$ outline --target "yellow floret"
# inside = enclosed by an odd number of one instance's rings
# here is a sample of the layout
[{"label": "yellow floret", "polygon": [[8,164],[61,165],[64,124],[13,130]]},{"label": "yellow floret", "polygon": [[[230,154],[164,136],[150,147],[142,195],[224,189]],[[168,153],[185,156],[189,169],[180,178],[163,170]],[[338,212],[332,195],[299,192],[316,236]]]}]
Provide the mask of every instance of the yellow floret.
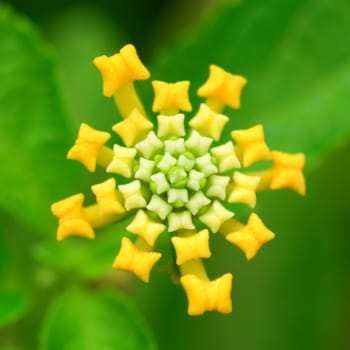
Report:
[{"label": "yellow floret", "polygon": [[284,188],[289,188],[294,190],[300,194],[304,196],[306,191],[305,184],[305,179],[303,173],[302,173],[305,162],[305,158],[304,154],[292,154],[284,153],[276,151],[272,151],[272,157],[274,165],[272,170],[272,174],[270,188],[274,190]]},{"label": "yellow floret", "polygon": [[132,233],[136,234],[141,237],[151,246],[153,246],[155,242],[163,231],[165,230],[165,225],[162,224],[151,219],[143,210],[139,210],[130,224],[127,226],[127,230]]},{"label": "yellow floret", "polygon": [[70,149],[67,155],[67,159],[76,160],[82,163],[90,172],[94,172],[96,168],[96,164],[98,161],[98,157],[103,148],[105,143],[109,140],[110,134],[106,132],[99,131],[83,123],[80,127],[77,139],[74,146]]},{"label": "yellow floret", "polygon": [[216,233],[219,229],[222,224],[229,219],[234,216],[234,213],[226,209],[219,201],[215,200],[210,206],[208,210],[197,218],[203,223],[214,233]]},{"label": "yellow floret", "polygon": [[228,273],[213,281],[203,280],[194,275],[186,275],[181,278],[181,282],[186,292],[188,300],[188,315],[200,315],[207,311],[211,311],[216,310],[222,313],[229,313],[232,311],[231,292],[233,275]]},{"label": "yellow floret", "polygon": [[128,148],[120,146],[115,144],[113,149],[114,153],[114,157],[108,166],[106,170],[109,173],[114,173],[119,174],[127,178],[131,177],[133,173],[133,167],[135,159],[136,154],[136,150],[133,148]]},{"label": "yellow floret", "polygon": [[158,129],[157,133],[158,137],[163,138],[168,138],[172,136],[179,136],[177,137],[185,136],[185,129],[184,124],[185,116],[182,114],[179,114],[171,116],[158,115],[157,119],[158,121]]},{"label": "yellow floret", "polygon": [[103,217],[105,216],[116,215],[121,214],[125,212],[125,210],[117,194],[116,187],[116,182],[114,178],[111,178],[101,183],[96,184],[91,187],[93,193],[95,194],[98,207],[98,215]]},{"label": "yellow floret", "polygon": [[226,123],[228,122],[229,118],[221,114],[219,114],[210,109],[207,104],[202,103],[199,110],[195,116],[190,120],[189,124],[192,128],[196,130],[203,136],[207,136],[217,141],[220,139],[222,131]]},{"label": "yellow floret", "polygon": [[85,217],[82,205],[84,200],[84,194],[77,194],[52,204],[51,209],[52,213],[59,219],[59,224],[57,232],[57,240],[60,241],[64,239],[69,236],[75,236],[73,235],[81,236],[92,239],[94,239],[94,233],[93,229],[90,224]]},{"label": "yellow floret", "polygon": [[228,241],[238,246],[245,254],[248,260],[252,259],[256,254],[259,249],[266,243],[271,240],[275,237],[274,233],[268,229],[266,227],[261,220],[257,214],[252,213],[249,218],[247,224],[241,227],[238,227],[237,231],[235,230],[227,235],[226,238]]},{"label": "yellow floret", "polygon": [[271,159],[271,153],[269,149],[264,140],[264,133],[262,125],[258,125],[248,129],[232,131],[231,136],[237,141],[239,153],[241,154],[243,166],[247,167],[258,161]]},{"label": "yellow floret", "polygon": [[177,236],[173,236],[171,239],[173,245],[176,253],[176,261],[177,265],[181,265],[186,262],[190,260],[201,258],[209,258],[211,255],[209,247],[209,232],[206,228],[197,233],[190,231],[190,235],[185,237]]},{"label": "yellow floret", "polygon": [[150,73],[140,60],[134,46],[129,44],[123,47],[118,54],[108,57],[106,55],[100,56],[94,59],[94,63],[100,71],[103,79],[103,95],[110,98],[118,89],[135,80],[142,80],[150,78]]},{"label": "yellow floret", "polygon": [[168,83],[161,81],[153,81],[152,83],[155,95],[155,96],[152,108],[154,112],[160,112],[164,114],[170,115],[175,114],[180,110],[190,112],[192,108],[189,100],[188,93],[190,82],[188,81],[182,81],[174,83]]},{"label": "yellow floret", "polygon": [[254,208],[256,204],[256,191],[258,187],[260,180],[260,176],[252,176],[246,175],[236,171],[232,177],[232,181],[229,185],[227,199],[228,203],[244,203],[248,205],[252,208]]},{"label": "yellow floret", "polygon": [[161,257],[161,253],[145,251],[138,249],[127,237],[123,237],[120,251],[116,257],[113,264],[113,268],[132,272],[142,280],[145,282],[148,282],[150,273],[154,265]]},{"label": "yellow floret", "polygon": [[240,101],[241,91],[247,81],[244,77],[238,75],[234,75],[225,71],[221,68],[215,65],[210,65],[210,72],[208,80],[199,88],[198,93],[199,96],[206,97],[208,98],[208,103],[215,111],[220,112],[224,106],[229,106],[236,109],[240,108]]},{"label": "yellow floret", "polygon": [[136,180],[124,185],[119,185],[118,188],[123,196],[124,200],[124,206],[127,211],[134,209],[146,207],[147,203],[141,190],[141,184],[139,180]]},{"label": "yellow floret", "polygon": [[212,148],[210,152],[214,155],[217,163],[217,167],[218,167],[220,173],[224,173],[232,169],[241,167],[241,165],[235,152],[234,147],[231,141],[228,142],[222,145]]},{"label": "yellow floret", "polygon": [[127,118],[113,126],[112,129],[115,132],[121,137],[127,147],[134,146],[138,142],[145,138],[148,132],[153,128],[153,124],[141,113],[140,113],[138,109],[134,109]]}]

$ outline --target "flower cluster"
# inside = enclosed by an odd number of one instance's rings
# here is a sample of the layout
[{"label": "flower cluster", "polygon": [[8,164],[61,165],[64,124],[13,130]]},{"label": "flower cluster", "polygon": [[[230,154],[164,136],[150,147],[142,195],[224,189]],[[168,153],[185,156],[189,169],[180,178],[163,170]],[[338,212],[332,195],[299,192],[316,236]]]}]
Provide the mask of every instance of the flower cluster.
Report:
[{"label": "flower cluster", "polygon": [[[85,124],[81,125],[76,143],[68,152],[68,158],[79,161],[91,172],[95,171],[97,165],[102,166],[111,175],[106,181],[93,185],[91,189],[96,198],[96,204],[84,207],[84,194],[77,194],[53,204],[51,209],[59,221],[57,236],[58,241],[73,235],[94,239],[94,228],[134,215],[126,230],[136,236],[135,243],[126,237],[122,238],[121,247],[113,263],[115,269],[130,271],[147,283],[153,267],[161,257],[161,253],[155,251],[160,234],[168,234],[176,255],[176,263],[180,272],[180,281],[187,295],[189,315],[198,315],[211,310],[227,313],[232,311],[231,294],[233,274],[228,273],[214,280],[208,278],[201,259],[210,257],[209,233],[218,233],[242,250],[248,259],[252,259],[260,248],[274,237],[256,213],[252,213],[245,224],[234,218],[235,213],[229,209],[231,203],[242,203],[253,209],[256,204],[256,194],[257,190],[290,188],[304,196],[305,183],[302,171],[305,159],[303,154],[289,154],[270,150],[265,142],[263,128],[261,124],[245,130],[231,131],[232,140],[218,145],[224,126],[230,119],[221,112],[227,106],[236,109],[240,107],[240,93],[246,82],[245,78],[227,72],[215,65],[211,65],[209,78],[198,90],[198,95],[205,98],[198,111],[189,121],[186,128],[184,112],[191,112],[192,108],[188,97],[189,81],[171,83],[152,81],[155,96],[152,110],[158,114],[156,129],[148,117],[134,87],[134,81],[148,79],[150,74],[139,58],[133,45],[126,45],[116,55],[96,57],[94,63],[102,74],[104,96],[114,97],[115,103],[124,119],[113,126],[112,130],[122,139],[124,146],[115,144],[112,149],[105,145],[112,135],[106,132],[96,130]],[[265,160],[269,161],[269,169],[253,171],[252,165]],[[118,185],[120,176],[129,180]]]}]

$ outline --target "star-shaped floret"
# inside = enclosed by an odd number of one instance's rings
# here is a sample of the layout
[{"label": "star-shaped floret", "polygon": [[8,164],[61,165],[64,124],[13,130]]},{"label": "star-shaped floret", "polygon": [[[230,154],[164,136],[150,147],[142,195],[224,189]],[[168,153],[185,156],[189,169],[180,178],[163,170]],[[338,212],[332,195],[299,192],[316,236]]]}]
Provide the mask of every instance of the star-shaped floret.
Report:
[{"label": "star-shaped floret", "polygon": [[304,176],[302,172],[305,162],[305,156],[302,154],[290,154],[276,151],[272,151],[272,157],[274,165],[272,172],[272,177],[270,187],[272,190],[283,188],[288,188],[292,189],[296,191],[301,195],[305,195],[306,189]]},{"label": "star-shaped floret", "polygon": [[264,133],[262,125],[258,125],[251,128],[243,130],[236,130],[231,132],[231,136],[234,138],[238,145],[239,151],[242,157],[242,162],[244,167],[248,167],[254,163],[263,160],[267,160],[271,159],[271,154],[270,150],[266,144],[264,138]]},{"label": "star-shaped floret", "polygon": [[150,218],[144,211],[140,209],[135,216],[131,223],[127,227],[128,231],[141,237],[151,246],[153,246],[160,235],[164,231],[166,227],[165,225],[158,222]]},{"label": "star-shaped floret", "polygon": [[161,112],[167,114],[176,114],[180,110],[191,112],[192,108],[188,96],[188,91],[190,83],[189,81],[182,81],[174,83],[168,83],[161,81],[153,81],[152,83],[155,95],[153,106],[152,108],[154,112]]},{"label": "star-shaped floret", "polygon": [[92,186],[91,188],[93,193],[95,194],[98,207],[98,211],[100,216],[116,215],[121,214],[125,212],[125,210],[121,202],[120,195],[119,197],[116,188],[116,182],[114,178],[111,178],[103,182]]},{"label": "star-shaped floret", "polygon": [[97,130],[92,128],[86,124],[82,123],[80,127],[78,137],[76,141],[74,146],[70,149],[67,155],[67,159],[76,160],[82,163],[90,172],[94,172],[96,168],[96,164],[98,160],[99,153],[102,151],[103,147],[110,137],[109,133]]},{"label": "star-shaped floret", "polygon": [[229,219],[234,215],[234,213],[226,209],[219,201],[215,200],[210,206],[208,210],[197,218],[203,223],[214,233],[216,233],[224,222]]},{"label": "star-shaped floret", "polygon": [[136,152],[136,150],[132,148],[128,148],[120,146],[115,144],[113,149],[114,153],[114,157],[108,166],[106,170],[109,173],[114,173],[119,174],[127,178],[131,177],[133,173],[134,163]]},{"label": "star-shaped floret", "polygon": [[192,231],[187,231],[185,230],[181,232],[181,236],[172,236],[171,240],[175,250],[177,259],[176,261],[177,265],[181,265],[189,261],[194,259],[205,258],[210,258],[211,254],[209,246],[209,232],[206,228],[197,233]]},{"label": "star-shaped floret", "polygon": [[256,191],[258,187],[260,180],[260,176],[253,176],[244,174],[237,171],[232,175],[232,181],[229,186],[228,190],[227,201],[230,203],[244,203],[248,205],[252,208],[254,208],[256,204]]},{"label": "star-shaped floret", "polygon": [[184,123],[185,116],[182,114],[178,114],[170,116],[158,115],[157,120],[158,118],[158,131],[157,133],[158,137],[163,138],[168,138],[173,136],[178,137],[185,136],[185,132]]},{"label": "star-shaped floret", "polygon": [[192,128],[198,131],[201,135],[206,136],[216,141],[220,139],[222,131],[225,125],[229,120],[225,115],[214,112],[207,104],[202,103],[199,110],[195,116],[190,120],[189,124]]},{"label": "star-shaped floret", "polygon": [[213,281],[204,280],[194,275],[187,274],[181,278],[181,282],[186,292],[189,304],[188,309],[189,315],[200,315],[209,310],[216,310],[222,313],[230,313],[232,310],[232,303],[230,298],[233,278],[232,274],[228,273]]},{"label": "star-shaped floret", "polygon": [[123,47],[118,54],[113,55],[109,57],[105,55],[95,58],[93,62],[102,74],[103,82],[103,94],[108,97],[112,96],[118,89],[135,80],[142,80],[150,78],[150,73],[140,60],[134,46],[129,44]]},{"label": "star-shaped floret", "polygon": [[240,97],[242,89],[246,83],[246,79],[241,76],[232,74],[227,72],[221,68],[215,65],[210,65],[210,74],[208,79],[198,90],[198,95],[210,99],[212,104],[216,106],[219,110],[222,109],[222,106],[229,106],[236,109],[240,108]]},{"label": "star-shaped floret", "polygon": [[142,280],[145,282],[148,282],[150,273],[155,263],[161,258],[161,254],[156,252],[152,252],[146,251],[139,249],[131,242],[129,238],[123,237],[120,251],[116,257],[113,264],[113,268],[122,270],[131,271]]},{"label": "star-shaped floret", "polygon": [[84,201],[84,194],[77,194],[70,197],[55,203],[51,207],[52,212],[59,220],[59,226],[57,232],[57,240],[60,241],[69,236],[75,235],[82,236],[87,238],[94,239],[94,232],[84,213],[82,205]]},{"label": "star-shaped floret", "polygon": [[116,124],[111,129],[116,132],[122,139],[126,146],[130,147],[134,145],[138,142],[145,138],[148,132],[153,128],[153,124],[141,113],[140,113],[138,109],[134,109],[128,117],[122,121]]},{"label": "star-shaped floret", "polygon": [[127,211],[134,209],[140,208],[144,208],[145,207],[147,203],[142,192],[140,180],[136,180],[124,185],[119,185],[118,188],[120,191],[124,199],[124,206]]},{"label": "star-shaped floret", "polygon": [[243,226],[239,226],[238,230],[230,233],[225,238],[230,242],[238,246],[245,254],[248,260],[252,259],[263,244],[267,243],[275,237],[274,233],[268,229],[266,227],[261,220],[257,214],[253,213],[249,217],[247,225]]}]

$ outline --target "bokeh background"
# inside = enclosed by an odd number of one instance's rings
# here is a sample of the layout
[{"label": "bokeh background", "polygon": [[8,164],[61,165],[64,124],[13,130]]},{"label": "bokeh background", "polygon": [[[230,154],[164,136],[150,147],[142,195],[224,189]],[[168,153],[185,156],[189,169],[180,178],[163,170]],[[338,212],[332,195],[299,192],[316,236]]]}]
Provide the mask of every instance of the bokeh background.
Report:
[{"label": "bokeh background", "polygon": [[[49,349],[99,350],[120,349],[153,349],[155,342],[159,349],[237,349],[252,350],[275,349],[350,349],[350,271],[349,267],[350,129],[350,2],[346,0],[231,1],[227,0],[67,1],[16,0],[0,4],[0,346],[0,350]],[[79,191],[87,193],[90,186],[104,178],[103,173],[87,174],[80,165],[64,159],[82,121],[98,129],[109,130],[119,117],[112,102],[102,97],[100,75],[90,61],[97,55],[113,53],[129,42],[134,43],[153,78],[168,81],[191,79],[191,95],[195,111],[199,101],[194,92],[207,77],[209,64],[214,63],[249,79],[243,94],[241,111],[228,111],[231,128],[248,127],[262,122],[265,126],[267,141],[273,148],[291,152],[304,152],[307,157],[306,175],[307,195],[304,199],[288,191],[259,193],[257,211],[268,227],[276,233],[276,238],[262,249],[252,261],[247,262],[240,250],[215,236],[211,240],[213,256],[207,264],[211,277],[230,271],[235,275],[233,290],[234,313],[227,315],[209,313],[199,317],[189,317],[186,313],[187,302],[183,290],[171,282],[166,260],[153,272],[150,284],[144,284],[131,276],[111,271],[111,262],[115,256],[124,225],[117,225],[101,232],[95,242],[71,239],[59,244],[55,240],[56,223],[49,210],[50,203]],[[153,95],[150,84],[144,82],[137,85],[149,112]],[[164,238],[160,247],[166,251],[168,240]]]}]

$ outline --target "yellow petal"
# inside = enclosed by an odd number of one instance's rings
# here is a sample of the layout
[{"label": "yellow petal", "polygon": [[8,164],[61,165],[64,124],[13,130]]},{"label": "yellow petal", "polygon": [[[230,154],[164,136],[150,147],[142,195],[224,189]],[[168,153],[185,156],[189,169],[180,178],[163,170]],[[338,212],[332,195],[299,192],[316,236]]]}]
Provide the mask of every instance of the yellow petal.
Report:
[{"label": "yellow petal", "polygon": [[132,272],[142,280],[145,282],[148,282],[150,273],[154,265],[161,257],[161,253],[143,251],[135,247],[133,243],[126,237],[123,237],[120,250],[113,263],[113,268]]},{"label": "yellow petal", "polygon": [[116,189],[116,182],[114,178],[111,178],[103,182],[92,186],[91,188],[93,193],[95,194],[98,207],[98,212],[99,216],[105,216],[116,215],[121,214],[125,212],[125,210],[117,194]]},{"label": "yellow petal", "polygon": [[249,129],[232,131],[231,135],[235,140],[242,155],[242,162],[245,168],[256,162],[262,160],[266,160],[271,159],[271,153],[269,149],[264,140],[264,133],[262,125],[258,125]]},{"label": "yellow petal", "polygon": [[82,207],[84,199],[84,194],[77,194],[52,204],[51,209],[52,213],[59,219],[59,226],[57,232],[57,240],[60,241],[69,236],[75,236],[73,235],[81,236],[92,239],[94,239],[94,233],[93,229],[89,223],[84,215],[83,209]]},{"label": "yellow petal", "polygon": [[108,166],[106,170],[109,173],[114,173],[119,174],[127,178],[131,177],[133,173],[133,167],[135,159],[136,154],[136,150],[133,148],[128,148],[120,146],[115,144],[113,149],[114,153],[114,157]]},{"label": "yellow petal", "polygon": [[214,233],[216,233],[224,222],[233,217],[234,213],[226,209],[219,201],[215,200],[210,206],[208,210],[197,218],[203,223]]},{"label": "yellow petal", "polygon": [[209,232],[206,228],[197,233],[187,237],[183,237],[173,236],[171,240],[175,250],[177,259],[176,261],[177,265],[181,265],[186,262],[190,260],[201,258],[209,258],[211,254],[209,247]]},{"label": "yellow petal", "polygon": [[257,214],[253,213],[249,217],[248,221],[248,225],[247,223],[248,228],[252,233],[259,243],[261,245],[265,244],[271,240],[275,237],[275,234],[267,228]]},{"label": "yellow petal", "polygon": [[248,260],[252,259],[256,254],[259,249],[266,243],[274,238],[275,235],[268,229],[266,227],[256,213],[252,213],[248,219],[248,223],[244,226],[238,227],[226,236],[226,239],[240,248],[245,254]]},{"label": "yellow petal", "polygon": [[153,124],[141,113],[136,109],[134,109],[127,118],[120,122],[116,124],[112,127],[113,131],[117,133],[122,139],[127,147],[134,146],[138,142],[145,138],[148,132],[153,128]]},{"label": "yellow petal", "polygon": [[96,168],[96,164],[98,153],[100,152],[104,145],[110,137],[109,133],[96,130],[87,125],[83,123],[80,127],[77,139],[74,146],[70,149],[67,155],[67,159],[76,160],[82,163],[90,172],[94,172]]},{"label": "yellow petal", "polygon": [[176,212],[170,212],[169,216],[168,217],[168,230],[169,232],[173,232],[184,229],[188,229],[190,230],[195,228],[195,227],[192,221],[192,216],[190,212],[186,210],[182,210],[184,211]]},{"label": "yellow petal", "polygon": [[232,142],[228,142],[222,145],[212,148],[210,152],[213,154],[216,160],[218,169],[220,173],[224,173],[232,169],[241,167],[241,165],[235,152]]},{"label": "yellow petal", "polygon": [[305,195],[306,190],[304,174],[302,173],[305,162],[305,158],[304,154],[292,154],[284,153],[276,151],[272,151],[272,157],[274,165],[272,172],[272,175],[270,187],[272,190],[283,188],[289,188],[294,190],[301,195]]},{"label": "yellow petal", "polygon": [[229,313],[232,311],[231,292],[233,275],[228,273],[215,280],[211,281],[202,280],[194,275],[184,275],[180,280],[186,292],[188,300],[188,315],[200,315],[207,311],[211,311],[216,310],[222,313]]},{"label": "yellow petal", "polygon": [[251,260],[256,254],[260,247],[259,243],[251,233],[243,230],[243,231],[234,232],[227,235],[226,238],[230,243],[234,244],[241,249],[244,253],[247,259],[247,260]]},{"label": "yellow petal", "polygon": [[118,188],[120,191],[124,198],[124,206],[127,211],[134,209],[146,207],[147,203],[142,193],[141,188],[141,184],[139,180],[136,180],[124,185],[119,185]]},{"label": "yellow petal", "polygon": [[139,210],[132,221],[127,227],[127,230],[132,233],[136,234],[141,237],[151,246],[153,246],[155,242],[163,231],[165,230],[165,225],[162,224],[151,219],[143,210]]},{"label": "yellow petal", "polygon": [[202,103],[199,110],[195,116],[190,120],[189,125],[194,129],[198,131],[202,136],[206,136],[211,138],[217,141],[220,139],[222,131],[229,118],[221,114],[215,112],[209,108],[206,104]]},{"label": "yellow petal", "polygon": [[189,81],[182,81],[174,83],[168,83],[161,81],[153,81],[152,83],[155,95],[153,106],[152,108],[154,112],[160,112],[158,111],[166,112],[168,111],[176,114],[178,110],[188,111],[188,112],[192,110],[188,95],[188,91],[190,83]]},{"label": "yellow petal", "polygon": [[256,204],[256,191],[258,187],[260,180],[260,176],[252,176],[246,175],[237,171],[232,175],[232,182],[228,189],[227,201],[230,203],[244,203],[248,205],[252,208],[254,208]]},{"label": "yellow petal", "polygon": [[215,65],[210,65],[210,72],[208,80],[199,88],[198,93],[199,96],[205,97],[216,100],[223,105],[226,105],[236,109],[240,108],[240,101],[241,91],[247,81],[244,77],[238,75],[234,75],[225,71],[221,68]]},{"label": "yellow petal", "polygon": [[140,60],[134,46],[129,44],[123,47],[118,54],[108,57],[104,55],[96,58],[93,61],[101,73],[103,81],[103,92],[104,96],[111,97],[118,89],[135,80],[142,80],[150,78],[150,73]]},{"label": "yellow petal", "polygon": [[182,114],[176,114],[178,115],[168,116],[158,115],[157,119],[158,121],[158,129],[157,133],[158,137],[163,138],[168,138],[172,136],[179,136],[177,137],[185,136],[185,129],[184,124],[185,116]]}]

